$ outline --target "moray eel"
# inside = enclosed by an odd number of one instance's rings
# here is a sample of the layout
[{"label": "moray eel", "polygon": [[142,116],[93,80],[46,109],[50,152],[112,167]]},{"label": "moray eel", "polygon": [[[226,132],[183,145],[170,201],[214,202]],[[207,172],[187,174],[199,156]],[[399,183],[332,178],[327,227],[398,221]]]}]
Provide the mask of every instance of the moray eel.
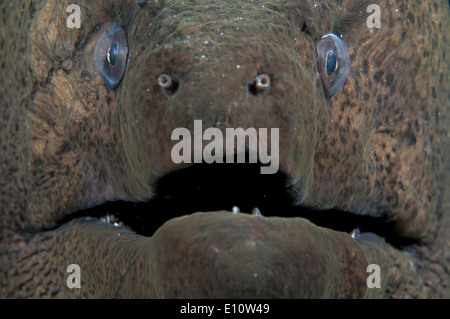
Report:
[{"label": "moray eel", "polygon": [[[3,1],[0,5],[0,58],[1,72],[0,149],[1,153],[0,206],[1,220],[0,297],[205,298],[410,298],[448,297],[450,257],[448,171],[448,53],[449,1],[331,1],[251,1],[197,0],[137,1],[127,0],[25,1]],[[177,141],[170,138],[177,127],[193,133],[195,120],[201,120],[204,128],[279,128],[279,172],[260,175],[260,164],[175,163],[170,155]],[[70,279],[72,263],[79,266],[79,277]],[[67,281],[79,278],[80,288],[69,286]],[[270,148],[277,140],[267,138],[265,147]]]}]

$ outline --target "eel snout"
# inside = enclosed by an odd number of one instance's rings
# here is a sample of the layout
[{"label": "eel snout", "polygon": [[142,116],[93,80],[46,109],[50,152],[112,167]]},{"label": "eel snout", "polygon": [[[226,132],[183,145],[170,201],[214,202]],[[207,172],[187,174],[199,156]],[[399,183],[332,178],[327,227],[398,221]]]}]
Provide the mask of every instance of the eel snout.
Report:
[{"label": "eel snout", "polygon": [[[194,18],[185,29],[172,15],[160,20],[161,27],[156,30],[151,45],[144,47],[139,55],[131,56],[117,95],[122,138],[130,174],[123,178],[129,182],[129,186],[117,186],[122,199],[147,200],[156,180],[153,176],[161,176],[185,166],[174,163],[172,148],[182,139],[189,145],[191,156],[187,155],[190,164],[199,162],[194,143],[200,143],[201,152],[215,136],[206,137],[207,129],[218,128],[223,136],[223,143],[215,149],[225,155],[226,129],[256,129],[258,136],[260,129],[267,129],[267,138],[259,138],[257,143],[263,143],[270,153],[272,146],[272,129],[278,129],[277,143],[279,148],[277,155],[280,166],[299,182],[308,183],[312,170],[316,134],[318,99],[325,100],[318,89],[312,61],[316,54],[311,40],[303,33],[296,49],[287,49],[285,44],[293,41],[289,34],[260,31],[270,29],[273,18],[283,24],[289,23],[281,16],[268,16],[263,11],[258,19],[235,23],[224,18],[222,33],[216,24],[203,25],[195,20],[203,17]],[[231,145],[231,153],[246,151]],[[179,24],[168,38],[167,32]],[[250,147],[248,138],[245,142],[247,152]],[[206,7],[205,15],[211,14]],[[178,134],[179,130],[188,133]]]}]

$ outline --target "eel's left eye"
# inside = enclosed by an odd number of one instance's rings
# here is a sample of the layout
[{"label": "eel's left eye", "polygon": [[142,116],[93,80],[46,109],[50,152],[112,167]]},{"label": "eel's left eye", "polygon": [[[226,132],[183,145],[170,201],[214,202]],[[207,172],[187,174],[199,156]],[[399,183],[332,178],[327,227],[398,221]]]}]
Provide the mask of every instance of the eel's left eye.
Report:
[{"label": "eel's left eye", "polygon": [[127,60],[128,46],[127,44],[126,33],[120,25],[119,23],[115,23],[103,32],[98,39],[94,51],[94,64],[97,71],[100,75],[103,81],[111,88],[115,88],[122,78],[124,74]]},{"label": "eel's left eye", "polygon": [[108,57],[108,62],[113,66],[115,66],[118,53],[118,48],[119,46],[117,42],[110,47],[110,48],[108,52],[107,59]]},{"label": "eel's left eye", "polygon": [[344,84],[348,76],[350,69],[350,59],[348,50],[343,40],[334,34],[327,34],[322,37],[317,44],[316,48],[318,56],[318,68],[326,94],[329,97],[335,94]]}]

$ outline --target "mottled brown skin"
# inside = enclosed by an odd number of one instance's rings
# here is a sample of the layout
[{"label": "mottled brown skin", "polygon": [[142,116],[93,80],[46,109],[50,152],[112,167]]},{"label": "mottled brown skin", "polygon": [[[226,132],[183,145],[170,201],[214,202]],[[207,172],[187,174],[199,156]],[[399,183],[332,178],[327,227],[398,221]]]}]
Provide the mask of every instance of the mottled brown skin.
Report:
[{"label": "mottled brown skin", "polygon": [[[358,297],[448,297],[450,256],[448,226],[450,206],[448,202],[448,120],[446,115],[449,107],[447,37],[449,9],[447,1],[412,2],[394,1],[319,1],[316,6],[307,1],[238,2],[230,1],[152,1],[142,8],[130,0],[99,1],[76,1],[82,8],[82,29],[66,28],[66,6],[74,1],[10,1],[0,3],[1,116],[0,121],[1,172],[0,187],[0,297]],[[299,204],[323,209],[333,207],[356,213],[384,217],[394,222],[399,235],[421,239],[418,243],[400,251],[375,235],[363,234],[356,240],[343,233],[319,227],[301,218],[258,218],[250,215],[215,212],[195,214],[168,221],[150,239],[93,219],[76,219],[55,228],[60,219],[78,210],[112,200],[149,200],[159,177],[179,168],[170,160],[171,132],[176,127],[192,128],[194,119],[203,119],[203,127],[280,127],[280,169],[289,176]],[[121,22],[128,35],[129,59],[123,80],[114,92],[102,82],[93,64],[93,50],[100,33],[115,22]],[[351,71],[345,86],[327,100],[317,70],[314,42],[329,31],[342,36],[351,54]],[[249,94],[248,84],[261,72],[272,75],[271,93],[260,97]],[[168,99],[155,83],[161,73],[173,74],[180,82],[178,93]],[[74,262],[81,266],[83,288],[71,290],[66,287],[66,267]],[[368,29],[366,7],[373,2],[381,5],[382,28],[372,31]],[[378,263],[382,270],[382,289],[368,289],[366,268],[369,263]],[[314,24],[306,29],[307,17],[314,17]]]}]

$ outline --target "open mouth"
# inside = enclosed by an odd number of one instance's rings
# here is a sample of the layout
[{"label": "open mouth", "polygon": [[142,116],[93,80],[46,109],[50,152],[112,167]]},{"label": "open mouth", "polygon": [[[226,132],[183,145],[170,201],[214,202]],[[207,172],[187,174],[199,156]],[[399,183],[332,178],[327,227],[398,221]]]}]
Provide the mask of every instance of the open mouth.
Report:
[{"label": "open mouth", "polygon": [[359,215],[335,209],[325,210],[318,210],[294,205],[293,194],[290,189],[288,177],[280,171],[275,174],[260,174],[260,164],[220,164],[195,164],[188,168],[170,173],[160,179],[156,188],[155,195],[149,202],[130,202],[122,201],[110,202],[88,209],[76,212],[60,222],[61,225],[71,219],[82,217],[93,217],[117,227],[125,227],[140,235],[150,237],[166,222],[174,218],[199,212],[226,211],[238,213],[259,214],[265,217],[277,217],[288,218],[299,217],[307,219],[315,225],[350,234],[356,239],[362,233],[373,233],[383,238],[394,247],[401,249],[409,245],[416,244],[417,240],[399,236],[395,231],[392,224],[381,218]]},{"label": "open mouth", "polygon": [[[71,224],[77,237],[91,247],[93,256],[102,255],[114,257],[96,260],[112,272],[126,264],[127,274],[131,279],[139,278],[144,284],[130,287],[136,295],[172,298],[347,298],[370,296],[375,290],[367,286],[367,268],[371,263],[379,264],[385,274],[393,267],[411,264],[412,256],[403,252],[417,246],[418,241],[404,238],[396,234],[391,224],[380,218],[364,216],[338,210],[317,210],[294,205],[295,198],[289,177],[281,171],[274,174],[260,174],[260,164],[195,164],[160,177],[155,190],[155,196],[147,203],[116,201],[77,212],[60,221],[60,225]],[[99,281],[96,285],[109,285]],[[154,289],[149,295],[148,289]]]}]

